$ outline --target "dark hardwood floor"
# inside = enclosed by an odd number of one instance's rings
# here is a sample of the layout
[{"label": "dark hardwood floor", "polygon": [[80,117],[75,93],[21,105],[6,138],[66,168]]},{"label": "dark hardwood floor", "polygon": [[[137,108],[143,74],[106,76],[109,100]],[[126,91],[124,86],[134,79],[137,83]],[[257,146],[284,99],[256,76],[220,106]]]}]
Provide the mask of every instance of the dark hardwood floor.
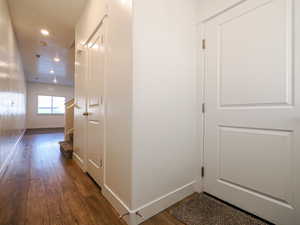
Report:
[{"label": "dark hardwood floor", "polygon": [[[120,220],[117,214],[101,193],[99,189],[88,176],[84,174],[72,160],[66,160],[61,156],[57,142],[63,140],[63,133],[50,133],[48,134],[35,134],[25,135],[14,158],[14,162],[7,169],[4,175],[0,180],[0,225],[124,225],[125,223]],[[142,224],[145,225],[183,225],[166,212],[165,211]]]}]

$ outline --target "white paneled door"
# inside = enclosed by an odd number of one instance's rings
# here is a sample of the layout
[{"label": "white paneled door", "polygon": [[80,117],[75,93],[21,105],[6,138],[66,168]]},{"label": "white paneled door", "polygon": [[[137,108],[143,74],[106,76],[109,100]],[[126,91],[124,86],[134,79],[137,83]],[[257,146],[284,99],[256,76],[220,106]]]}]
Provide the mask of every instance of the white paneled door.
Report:
[{"label": "white paneled door", "polygon": [[76,52],[75,76],[75,81],[74,94],[75,98],[74,117],[74,159],[78,161],[79,165],[84,169],[85,169],[84,163],[85,159],[86,129],[86,119],[84,115],[83,115],[86,111],[86,93],[85,93],[87,62],[87,52],[83,49],[81,49]]},{"label": "white paneled door", "polygon": [[91,40],[88,45],[88,52],[89,70],[87,80],[87,111],[86,113],[87,121],[87,171],[92,178],[101,186],[103,183],[103,169],[104,135],[104,67],[105,63],[104,34],[104,29],[102,25],[99,31],[98,30]]},{"label": "white paneled door", "polygon": [[205,22],[205,37],[206,41],[205,60],[205,77],[206,81],[205,92],[206,103],[205,126],[205,170],[204,187],[205,191],[226,201],[278,225],[300,225],[299,207],[300,189],[299,180],[300,166],[300,75],[298,70],[300,61],[299,52],[299,38],[300,26],[295,26],[294,15],[300,13],[299,5],[293,4],[293,0],[247,0],[240,3]]}]

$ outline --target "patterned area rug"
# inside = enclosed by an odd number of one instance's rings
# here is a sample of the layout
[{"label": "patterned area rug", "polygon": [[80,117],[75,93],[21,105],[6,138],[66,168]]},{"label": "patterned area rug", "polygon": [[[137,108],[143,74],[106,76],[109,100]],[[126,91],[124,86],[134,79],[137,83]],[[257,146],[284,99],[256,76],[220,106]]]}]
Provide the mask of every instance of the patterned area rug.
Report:
[{"label": "patterned area rug", "polygon": [[205,194],[195,194],[190,200],[184,201],[178,205],[170,209],[168,212],[179,220],[187,225],[271,225],[256,218],[217,200]]}]

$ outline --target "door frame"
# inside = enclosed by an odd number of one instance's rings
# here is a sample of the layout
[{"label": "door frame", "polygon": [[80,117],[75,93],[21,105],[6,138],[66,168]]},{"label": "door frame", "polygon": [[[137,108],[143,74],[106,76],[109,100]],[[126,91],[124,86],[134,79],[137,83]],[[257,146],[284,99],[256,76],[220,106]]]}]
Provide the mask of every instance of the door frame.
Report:
[{"label": "door frame", "polygon": [[203,106],[205,103],[205,89],[206,77],[205,79],[206,71],[206,56],[205,52],[203,48],[203,41],[205,38],[204,21],[202,21],[196,24],[197,33],[196,31],[197,37],[196,39],[197,43],[196,47],[197,51],[197,58],[196,69],[197,73],[196,80],[196,95],[197,106],[196,104],[197,111],[201,113],[197,118],[197,133],[198,137],[200,137],[197,141],[196,145],[200,152],[200,159],[199,177],[197,177],[197,181],[195,186],[195,190],[200,193],[204,191],[204,180],[203,171],[205,163],[204,145],[205,137],[205,114]]}]

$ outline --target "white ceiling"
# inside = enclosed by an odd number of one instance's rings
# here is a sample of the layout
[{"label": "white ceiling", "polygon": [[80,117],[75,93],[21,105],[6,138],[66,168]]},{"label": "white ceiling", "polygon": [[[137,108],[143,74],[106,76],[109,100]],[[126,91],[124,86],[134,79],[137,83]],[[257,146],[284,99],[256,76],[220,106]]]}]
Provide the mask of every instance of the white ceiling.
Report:
[{"label": "white ceiling", "polygon": [[[58,84],[65,85],[73,85],[74,81],[74,47],[72,47],[75,37],[75,26],[80,16],[85,4],[86,0],[8,0],[13,23],[20,49],[25,73],[28,81],[44,83],[53,83],[55,76]],[[42,36],[40,32],[42,28],[49,30],[50,35],[47,37]],[[52,60],[57,56],[62,60],[57,63]],[[53,69],[56,74],[50,74],[49,71]],[[42,42],[47,43],[44,47]],[[35,57],[39,54],[40,58]]]}]

